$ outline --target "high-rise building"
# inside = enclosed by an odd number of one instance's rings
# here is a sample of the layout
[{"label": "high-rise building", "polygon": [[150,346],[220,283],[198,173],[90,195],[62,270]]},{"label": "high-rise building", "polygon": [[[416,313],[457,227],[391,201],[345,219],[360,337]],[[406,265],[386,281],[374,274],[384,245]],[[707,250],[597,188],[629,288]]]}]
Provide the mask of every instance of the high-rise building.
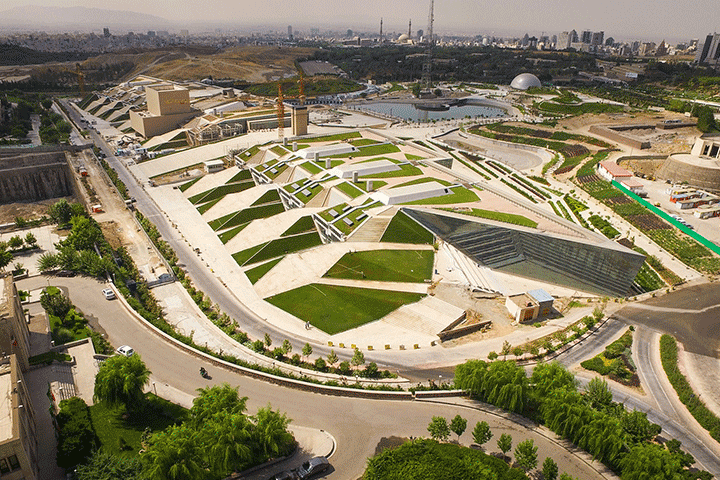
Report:
[{"label": "high-rise building", "polygon": [[556,44],[556,49],[559,50],[564,50],[570,48],[570,44],[572,43],[570,33],[566,31],[565,31],[560,34]]},{"label": "high-rise building", "polygon": [[577,33],[574,29],[569,33],[570,39],[570,43],[575,43],[579,42],[579,38]]},{"label": "high-rise building", "polygon": [[704,43],[698,43],[696,56],[694,61],[699,64],[705,63],[712,64],[716,64],[720,63],[720,34],[716,33],[707,35]]},{"label": "high-rise building", "polygon": [[291,41],[293,40],[293,30],[291,25],[288,25],[287,30],[288,40]]},{"label": "high-rise building", "polygon": [[106,38],[111,36],[110,32],[108,27],[104,27],[103,30],[103,34]]},{"label": "high-rise building", "polygon": [[601,32],[593,32],[591,38],[590,44],[594,46],[599,46],[603,45],[604,41],[604,31],[599,31]]},{"label": "high-rise building", "polygon": [[585,44],[591,44],[593,35],[592,31],[587,30],[582,32],[580,41]]}]

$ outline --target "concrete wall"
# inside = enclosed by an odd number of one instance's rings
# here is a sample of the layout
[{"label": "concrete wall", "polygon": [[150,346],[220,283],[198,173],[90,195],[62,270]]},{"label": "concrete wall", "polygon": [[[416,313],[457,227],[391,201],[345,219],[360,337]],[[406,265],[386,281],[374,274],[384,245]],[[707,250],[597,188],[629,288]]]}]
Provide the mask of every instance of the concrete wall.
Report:
[{"label": "concrete wall", "polygon": [[0,159],[0,203],[11,203],[23,201],[36,201],[69,196],[77,196],[77,187],[64,152],[52,152],[50,153],[31,153]]},{"label": "concrete wall", "polygon": [[611,128],[607,126],[597,125],[590,126],[589,132],[606,138],[613,141],[638,149],[646,149],[651,147],[650,142],[646,141],[627,135],[620,133],[623,130],[627,130],[635,128],[641,128],[645,127],[654,128],[654,125],[635,125]]}]

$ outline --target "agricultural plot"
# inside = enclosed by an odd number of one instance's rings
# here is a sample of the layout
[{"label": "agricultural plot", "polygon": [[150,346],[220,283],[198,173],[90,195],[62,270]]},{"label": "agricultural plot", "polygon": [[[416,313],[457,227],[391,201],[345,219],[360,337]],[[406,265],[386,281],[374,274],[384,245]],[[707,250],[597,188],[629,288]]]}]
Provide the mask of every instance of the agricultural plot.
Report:
[{"label": "agricultural plot", "polygon": [[345,254],[338,262],[325,273],[323,277],[360,280],[371,280],[391,282],[404,282],[421,283],[431,278],[434,259],[434,251],[430,250],[376,250],[372,251],[353,252]]},{"label": "agricultural plot", "polygon": [[269,297],[265,300],[300,319],[309,322],[317,328],[331,335],[352,329],[382,318],[403,305],[414,303],[422,299],[425,295],[421,294],[317,284],[312,284]]}]

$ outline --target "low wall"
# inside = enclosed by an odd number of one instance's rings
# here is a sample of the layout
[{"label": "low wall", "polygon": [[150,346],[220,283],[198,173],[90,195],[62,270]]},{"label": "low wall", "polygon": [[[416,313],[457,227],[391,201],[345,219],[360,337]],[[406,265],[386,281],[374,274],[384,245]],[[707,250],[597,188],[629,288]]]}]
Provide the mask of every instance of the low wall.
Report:
[{"label": "low wall", "polygon": [[594,125],[590,127],[589,132],[606,138],[621,144],[629,146],[633,148],[642,149],[647,149],[651,146],[649,141],[644,141],[638,138],[620,133],[622,131],[640,128],[655,128],[655,125],[632,125],[611,127],[600,125]]}]

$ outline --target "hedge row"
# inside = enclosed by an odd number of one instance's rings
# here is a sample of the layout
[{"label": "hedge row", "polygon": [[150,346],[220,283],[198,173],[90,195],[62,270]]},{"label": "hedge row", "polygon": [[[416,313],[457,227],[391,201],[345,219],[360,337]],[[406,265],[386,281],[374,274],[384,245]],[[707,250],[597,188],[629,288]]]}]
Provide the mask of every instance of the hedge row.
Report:
[{"label": "hedge row", "polygon": [[686,378],[680,371],[677,364],[678,360],[677,347],[677,342],[672,336],[665,334],[660,338],[660,351],[662,364],[669,380],[683,404],[685,404],[689,411],[702,427],[709,431],[710,435],[716,440],[720,442],[720,419],[711,411],[706,406],[698,396],[696,396]]}]

